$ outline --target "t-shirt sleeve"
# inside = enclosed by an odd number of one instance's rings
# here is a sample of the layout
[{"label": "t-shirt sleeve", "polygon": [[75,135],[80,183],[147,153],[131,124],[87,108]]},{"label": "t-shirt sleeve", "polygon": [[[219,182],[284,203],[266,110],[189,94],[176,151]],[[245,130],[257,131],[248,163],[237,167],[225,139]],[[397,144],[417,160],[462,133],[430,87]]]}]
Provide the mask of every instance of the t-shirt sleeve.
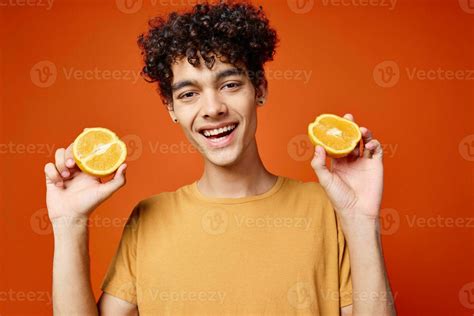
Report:
[{"label": "t-shirt sleeve", "polygon": [[133,304],[137,304],[136,285],[136,276],[137,244],[137,240],[139,224],[140,204],[137,204],[130,215],[122,232],[121,240],[109,266],[101,286],[102,291],[129,302]]},{"label": "t-shirt sleeve", "polygon": [[352,298],[352,287],[351,274],[350,261],[349,250],[339,221],[337,218],[338,243],[338,247],[339,253],[338,257],[339,263],[339,276],[340,284],[339,282],[340,302],[340,307],[351,305],[353,301]]}]

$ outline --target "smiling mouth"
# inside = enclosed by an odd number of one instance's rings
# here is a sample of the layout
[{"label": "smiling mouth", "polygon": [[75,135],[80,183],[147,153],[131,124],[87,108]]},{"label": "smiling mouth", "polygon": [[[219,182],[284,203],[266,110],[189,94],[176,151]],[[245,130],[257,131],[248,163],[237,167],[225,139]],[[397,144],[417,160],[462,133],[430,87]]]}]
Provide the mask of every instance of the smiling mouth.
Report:
[{"label": "smiling mouth", "polygon": [[232,128],[226,130],[221,132],[206,130],[200,131],[199,133],[208,140],[212,142],[219,142],[224,140],[230,136],[237,128],[239,124],[240,123],[236,123],[232,125]]}]

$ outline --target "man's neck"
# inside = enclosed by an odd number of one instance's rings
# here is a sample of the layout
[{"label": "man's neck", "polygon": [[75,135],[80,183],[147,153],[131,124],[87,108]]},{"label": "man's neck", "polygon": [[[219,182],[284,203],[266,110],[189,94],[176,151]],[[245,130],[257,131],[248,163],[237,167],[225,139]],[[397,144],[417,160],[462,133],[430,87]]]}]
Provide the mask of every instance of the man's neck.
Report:
[{"label": "man's neck", "polygon": [[232,166],[228,167],[221,167],[213,164],[205,159],[204,173],[198,183],[198,188],[201,193],[206,196],[218,198],[235,198],[251,196],[263,194],[272,188],[278,178],[266,170],[259,155],[255,140],[254,140],[245,151],[239,162]]}]

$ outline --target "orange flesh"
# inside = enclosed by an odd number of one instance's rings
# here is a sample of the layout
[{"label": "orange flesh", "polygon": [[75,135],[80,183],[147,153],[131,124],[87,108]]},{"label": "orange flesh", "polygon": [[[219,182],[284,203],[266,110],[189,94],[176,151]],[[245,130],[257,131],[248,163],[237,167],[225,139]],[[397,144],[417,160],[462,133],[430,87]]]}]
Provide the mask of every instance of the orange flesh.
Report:
[{"label": "orange flesh", "polygon": [[97,148],[102,145],[107,144],[113,141],[111,135],[99,132],[95,132],[91,131],[91,132],[87,134],[83,137],[78,145],[78,153],[80,153],[80,157],[81,159],[88,156]]},{"label": "orange flesh", "polygon": [[[118,161],[120,159],[122,150],[118,143],[114,143],[109,146],[103,153],[93,155],[91,158],[84,161],[84,165],[92,169],[97,170],[106,170],[113,167]],[[104,144],[99,144],[102,145]]]},{"label": "orange flesh", "polygon": [[329,147],[335,150],[343,150],[348,148],[352,146],[354,139],[358,134],[357,130],[352,124],[348,124],[341,120],[333,117],[323,117],[313,128],[313,132],[317,139],[318,139]]}]

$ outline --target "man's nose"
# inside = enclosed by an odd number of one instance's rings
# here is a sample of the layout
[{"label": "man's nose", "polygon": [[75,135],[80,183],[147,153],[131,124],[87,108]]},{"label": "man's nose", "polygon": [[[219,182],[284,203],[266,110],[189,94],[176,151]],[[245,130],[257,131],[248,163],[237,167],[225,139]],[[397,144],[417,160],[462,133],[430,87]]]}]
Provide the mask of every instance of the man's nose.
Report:
[{"label": "man's nose", "polygon": [[202,115],[205,118],[218,118],[225,115],[226,114],[228,110],[227,106],[220,96],[215,92],[210,92],[208,93],[207,93],[205,98],[203,98]]}]

